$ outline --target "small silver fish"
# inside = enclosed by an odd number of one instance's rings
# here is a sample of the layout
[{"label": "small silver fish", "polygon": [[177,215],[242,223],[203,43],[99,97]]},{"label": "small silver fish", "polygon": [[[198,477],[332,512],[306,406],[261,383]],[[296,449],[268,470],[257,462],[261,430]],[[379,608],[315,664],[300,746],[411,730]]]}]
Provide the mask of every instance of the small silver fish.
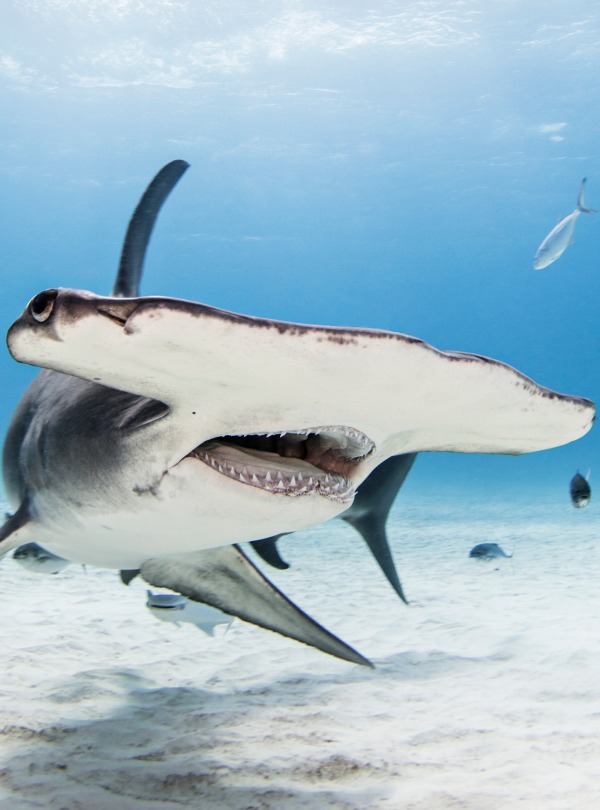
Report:
[{"label": "small silver fish", "polygon": [[170,621],[175,623],[188,622],[195,625],[208,635],[213,636],[225,634],[233,621],[233,617],[207,604],[192,601],[179,594],[154,593],[147,589],[147,597],[146,606],[155,617],[162,621]]},{"label": "small silver fish", "polygon": [[577,219],[581,213],[597,213],[594,209],[587,208],[584,204],[584,189],[587,177],[581,181],[578,197],[577,206],[573,212],[560,221],[544,239],[536,252],[533,263],[534,269],[543,269],[558,259],[571,243]]}]

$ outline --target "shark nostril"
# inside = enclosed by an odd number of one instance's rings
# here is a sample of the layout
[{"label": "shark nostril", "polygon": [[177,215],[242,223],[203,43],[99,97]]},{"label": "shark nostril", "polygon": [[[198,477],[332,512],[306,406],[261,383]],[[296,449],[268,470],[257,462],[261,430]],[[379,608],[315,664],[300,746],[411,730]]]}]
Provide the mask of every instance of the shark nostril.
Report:
[{"label": "shark nostril", "polygon": [[28,306],[28,311],[35,321],[42,323],[49,319],[53,311],[57,295],[57,290],[49,290],[36,295],[30,302]]}]

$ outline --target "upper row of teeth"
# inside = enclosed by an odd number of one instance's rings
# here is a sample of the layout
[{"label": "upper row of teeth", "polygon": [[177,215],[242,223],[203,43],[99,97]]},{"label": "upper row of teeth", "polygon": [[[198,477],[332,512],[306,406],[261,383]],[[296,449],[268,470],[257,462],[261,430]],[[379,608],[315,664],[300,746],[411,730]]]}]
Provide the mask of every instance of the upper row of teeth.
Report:
[{"label": "upper row of teeth", "polygon": [[374,449],[374,443],[363,433],[353,428],[344,426],[335,426],[322,426],[299,430],[276,432],[264,434],[267,438],[278,436],[282,438],[291,435],[303,436],[316,435],[327,433],[339,433],[351,439],[363,449],[364,456]]},{"label": "upper row of teeth", "polygon": [[251,468],[222,461],[202,450],[196,450],[195,455],[207,464],[219,472],[243,483],[258,487],[267,491],[295,496],[300,496],[317,490],[331,499],[345,502],[351,500],[354,494],[354,487],[348,479],[339,475],[333,476],[328,473],[323,473],[319,475],[308,475],[301,472],[292,473],[255,466]]}]

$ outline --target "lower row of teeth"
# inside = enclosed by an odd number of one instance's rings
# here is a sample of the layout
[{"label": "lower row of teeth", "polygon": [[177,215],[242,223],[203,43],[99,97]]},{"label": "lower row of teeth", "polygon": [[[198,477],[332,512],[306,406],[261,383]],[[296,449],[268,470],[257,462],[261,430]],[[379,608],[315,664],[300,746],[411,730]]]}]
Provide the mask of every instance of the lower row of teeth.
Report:
[{"label": "lower row of teeth", "polygon": [[333,476],[327,473],[311,475],[300,472],[294,474],[266,468],[237,465],[224,461],[220,461],[206,452],[197,450],[194,455],[219,472],[240,482],[271,492],[295,496],[299,496],[317,491],[333,500],[345,502],[351,500],[354,494],[354,487],[348,479],[340,475]]}]

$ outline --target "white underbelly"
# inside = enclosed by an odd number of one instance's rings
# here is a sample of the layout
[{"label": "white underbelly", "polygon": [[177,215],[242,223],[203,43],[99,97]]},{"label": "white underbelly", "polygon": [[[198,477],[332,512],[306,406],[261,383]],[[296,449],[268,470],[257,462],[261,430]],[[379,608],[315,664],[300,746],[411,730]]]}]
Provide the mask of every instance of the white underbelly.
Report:
[{"label": "white underbelly", "polygon": [[42,521],[36,526],[36,541],[46,549],[73,562],[118,569],[139,567],[148,558],[195,551],[264,538],[274,534],[301,530],[336,516],[348,507],[315,493],[296,497],[263,491],[219,475],[218,479],[212,475],[200,485],[195,474],[198,467],[197,461],[189,465],[184,462],[165,476],[157,494],[146,493],[134,496],[126,508],[111,509],[108,503],[105,509],[76,513],[73,522],[60,520]]}]

